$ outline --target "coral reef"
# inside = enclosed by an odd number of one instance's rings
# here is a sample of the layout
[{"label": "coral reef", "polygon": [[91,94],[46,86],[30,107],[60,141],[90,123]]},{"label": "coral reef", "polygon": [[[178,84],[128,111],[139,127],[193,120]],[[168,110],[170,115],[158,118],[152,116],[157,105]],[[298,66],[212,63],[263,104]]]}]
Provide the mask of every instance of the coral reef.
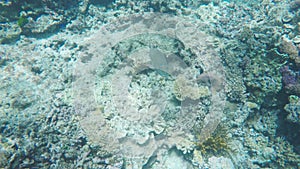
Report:
[{"label": "coral reef", "polygon": [[289,113],[287,117],[287,121],[288,120],[294,123],[300,123],[300,101],[299,97],[294,95],[290,95],[289,98],[289,103],[285,105],[284,109]]},{"label": "coral reef", "polygon": [[[200,40],[191,39],[182,35],[191,33],[200,35],[196,37],[208,40],[213,39],[202,32],[194,32],[191,24],[187,20],[183,21],[191,27],[180,28],[181,32],[177,32],[177,39],[173,39],[174,22],[180,26],[184,25],[182,18],[170,17],[166,15],[150,14],[139,16],[145,18],[138,22],[134,20],[137,16],[126,18],[128,22],[135,21],[124,31],[121,25],[116,25],[111,33],[100,30],[97,37],[92,36],[87,42],[92,45],[89,49],[90,54],[97,50],[98,56],[92,56],[92,61],[79,66],[76,73],[78,79],[75,83],[76,91],[75,95],[77,99],[75,104],[83,119],[81,123],[83,127],[90,134],[89,138],[110,152],[119,152],[125,159],[127,167],[132,166],[139,168],[150,165],[149,159],[158,159],[163,158],[159,153],[175,148],[184,154],[190,154],[194,147],[193,141],[194,137],[191,132],[192,128],[197,123],[197,115],[206,118],[204,122],[200,122],[203,129],[200,135],[204,138],[211,134],[221,120],[222,114],[222,105],[224,97],[222,87],[222,69],[213,47],[207,45]],[[103,108],[103,112],[97,113],[100,127],[91,126],[90,119],[98,104]],[[98,37],[105,37],[112,40],[122,37],[120,41],[112,46],[108,41],[96,44],[93,41],[99,41]],[[88,97],[82,97],[87,91],[80,88],[90,89],[89,93],[94,93],[94,98]],[[92,79],[96,82],[95,88],[86,84]],[[135,27],[140,27],[141,34],[137,34]],[[157,19],[150,24],[149,17]],[[157,33],[156,26],[161,27]],[[86,73],[87,67],[92,70]],[[154,25],[154,29],[146,25]],[[101,67],[93,63],[101,63]],[[207,76],[199,76],[202,72]],[[97,138],[98,134],[105,138]],[[107,141],[114,145],[106,145]],[[90,74],[95,71],[98,74]],[[162,164],[150,164],[154,166]],[[143,32],[152,32],[146,34]],[[213,103],[209,104],[211,99]],[[86,104],[94,102],[94,104]]]},{"label": "coral reef", "polygon": [[280,71],[282,75],[282,81],[284,85],[284,89],[285,89],[287,93],[294,94],[300,94],[300,77],[299,73],[294,71],[289,68],[289,66],[285,66],[281,68]]},{"label": "coral reef", "polygon": [[[299,124],[299,88],[300,3],[296,0],[227,1],[213,0],[192,1],[164,0],[132,0],[100,1],[84,0],[40,1],[0,0],[0,98],[0,168],[171,168],[299,168],[299,136],[299,132],[290,131],[290,125],[296,128]],[[226,127],[226,134],[220,134],[219,125]]]},{"label": "coral reef", "polygon": [[218,155],[222,154],[222,150],[226,155],[226,152],[230,151],[229,142],[230,141],[225,130],[223,129],[220,130],[220,126],[210,137],[206,138],[206,140],[200,141],[195,143],[197,147],[201,152],[202,154],[206,154],[211,153],[217,155]]},{"label": "coral reef", "polygon": [[189,98],[193,100],[197,100],[197,99],[206,97],[210,96],[210,92],[208,87],[200,86],[201,87],[195,86],[191,86],[194,84],[188,84],[189,81],[183,76],[178,76],[180,77],[177,77],[174,83],[174,93],[177,99],[181,101],[185,100],[185,99]]}]

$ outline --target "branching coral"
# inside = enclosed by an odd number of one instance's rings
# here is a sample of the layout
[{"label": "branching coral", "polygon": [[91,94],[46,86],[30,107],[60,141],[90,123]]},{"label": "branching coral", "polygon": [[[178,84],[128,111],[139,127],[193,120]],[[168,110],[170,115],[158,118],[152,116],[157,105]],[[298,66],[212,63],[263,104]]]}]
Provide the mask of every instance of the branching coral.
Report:
[{"label": "branching coral", "polygon": [[[218,126],[219,130],[218,129],[210,136],[204,141],[200,140],[197,141],[199,142],[195,142],[196,146],[203,154],[212,153],[214,154],[222,152],[226,152],[230,151],[230,148],[228,142],[229,138],[228,138],[226,130],[224,128],[220,129],[222,127]],[[198,140],[200,136],[201,135],[197,135]]]},{"label": "branching coral", "polygon": [[277,137],[274,142],[274,148],[276,152],[276,162],[279,166],[279,168],[297,168],[296,166],[300,167],[299,166],[299,162],[300,156],[293,151],[293,146],[291,145],[281,137]]}]

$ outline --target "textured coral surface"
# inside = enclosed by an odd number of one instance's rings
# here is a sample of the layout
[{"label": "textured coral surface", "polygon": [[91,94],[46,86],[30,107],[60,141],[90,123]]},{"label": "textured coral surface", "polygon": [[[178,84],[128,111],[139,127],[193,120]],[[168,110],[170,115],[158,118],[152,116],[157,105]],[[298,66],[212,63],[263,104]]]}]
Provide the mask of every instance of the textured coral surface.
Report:
[{"label": "textured coral surface", "polygon": [[172,0],[122,0],[110,1],[80,0],[72,1],[68,0],[40,1],[0,0],[0,168],[72,168],[141,169],[242,168],[300,168],[300,117],[300,59],[299,55],[300,45],[300,2],[296,0],[271,1],[267,0],[247,1],[230,0],[225,1],[217,0],[184,1]]}]

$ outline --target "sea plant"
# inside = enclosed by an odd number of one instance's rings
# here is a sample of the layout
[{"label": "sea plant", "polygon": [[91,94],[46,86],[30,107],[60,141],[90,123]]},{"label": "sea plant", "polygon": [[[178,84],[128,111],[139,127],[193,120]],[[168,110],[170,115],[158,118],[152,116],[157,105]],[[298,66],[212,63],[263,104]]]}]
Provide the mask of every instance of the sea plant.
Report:
[{"label": "sea plant", "polygon": [[24,15],[20,16],[17,22],[17,23],[19,27],[23,27],[24,25],[28,23],[28,19],[24,16],[22,16]]}]

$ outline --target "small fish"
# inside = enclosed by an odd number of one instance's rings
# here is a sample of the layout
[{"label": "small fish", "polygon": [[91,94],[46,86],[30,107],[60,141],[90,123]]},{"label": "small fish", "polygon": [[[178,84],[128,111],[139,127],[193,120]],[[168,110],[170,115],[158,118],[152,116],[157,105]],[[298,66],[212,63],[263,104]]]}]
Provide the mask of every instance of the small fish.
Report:
[{"label": "small fish", "polygon": [[163,71],[167,71],[167,67],[168,65],[165,54],[158,50],[159,49],[154,48],[150,48],[150,52],[149,54],[151,61],[151,63],[154,69],[163,70]]}]

